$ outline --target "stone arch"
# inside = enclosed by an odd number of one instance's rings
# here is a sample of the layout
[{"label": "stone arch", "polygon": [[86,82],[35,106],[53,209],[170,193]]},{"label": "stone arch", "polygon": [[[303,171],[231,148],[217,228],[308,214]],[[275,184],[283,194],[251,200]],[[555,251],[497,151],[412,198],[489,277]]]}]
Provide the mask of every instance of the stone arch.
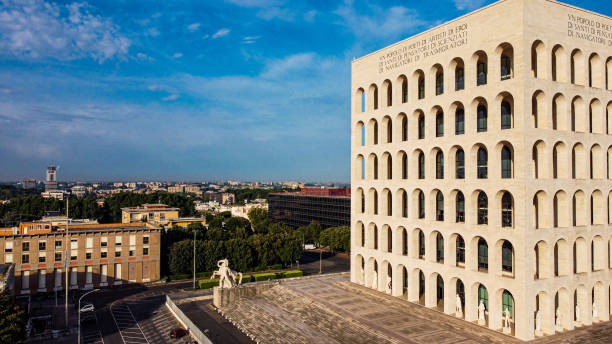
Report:
[{"label": "stone arch", "polygon": [[399,214],[402,218],[408,218],[409,213],[408,200],[408,195],[406,191],[402,188],[401,188],[396,191],[396,195],[395,200],[396,198],[395,214]]},{"label": "stone arch", "polygon": [[572,305],[570,299],[570,294],[566,288],[563,287],[558,289],[555,295],[555,303],[554,307],[555,311],[555,320],[557,320],[557,310],[560,317],[559,321],[561,324],[562,329],[570,329],[573,321],[573,313]]},{"label": "stone arch", "polygon": [[450,198],[448,216],[451,216],[451,221],[454,214],[454,221],[457,223],[465,223],[466,203],[465,196],[459,189],[453,189],[450,194]]},{"label": "stone arch", "polygon": [[443,193],[437,189],[433,189],[430,193],[429,199],[429,203],[428,208],[433,209],[435,210],[433,221],[444,221],[444,210],[445,206],[444,197]]},{"label": "stone arch", "polygon": [[572,206],[572,210],[573,226],[586,226],[587,222],[586,214],[587,216],[586,199],[585,194],[582,190],[578,190],[573,194]]},{"label": "stone arch", "polygon": [[556,228],[565,228],[569,227],[570,223],[570,209],[566,192],[560,189],[555,195],[553,199],[553,226]]},{"label": "stone arch", "polygon": [[426,246],[424,234],[422,230],[418,228],[414,228],[411,234],[411,241],[412,247],[410,247],[408,251],[410,252],[411,258],[416,259],[425,259],[426,250]]},{"label": "stone arch", "polygon": [[356,229],[354,237],[354,246],[365,247],[366,239],[365,227],[362,221],[357,221],[356,225]]},{"label": "stone arch", "polygon": [[352,170],[353,175],[357,177],[360,181],[365,179],[365,160],[363,155],[362,154],[358,154],[355,158],[353,162],[353,172]]},{"label": "stone arch", "polygon": [[380,215],[387,216],[392,216],[393,214],[393,204],[391,191],[387,188],[384,188],[381,193],[380,211]]},{"label": "stone arch", "polygon": [[472,146],[470,153],[470,161],[477,163],[470,169],[474,171],[473,167],[476,167],[475,170],[476,174],[474,175],[479,179],[488,179],[488,173],[489,157],[488,151],[485,145],[481,143],[477,143]]},{"label": "stone arch", "polygon": [[531,73],[532,77],[540,79],[546,79],[547,64],[546,49],[544,43],[540,40],[536,40],[532,43],[531,52]]},{"label": "stone arch", "polygon": [[368,249],[377,249],[378,247],[378,230],[377,225],[373,222],[368,223],[368,228],[366,234],[366,238],[365,242]]},{"label": "stone arch", "polygon": [[428,290],[426,291],[425,306],[430,308],[434,308],[442,312],[444,311],[444,291],[445,287],[444,284],[444,280],[440,274],[436,272],[434,272],[429,275],[427,286]]},{"label": "stone arch", "polygon": [[510,129],[514,128],[514,100],[512,95],[508,92],[501,92],[496,98],[500,105],[499,110],[500,108],[500,116],[498,117],[501,124],[501,130]]},{"label": "stone arch", "polygon": [[[574,312],[572,312],[574,317],[574,321],[575,325],[587,325],[591,323],[591,316],[590,311],[591,307],[590,296],[586,288],[583,284],[579,284],[574,293]],[[580,313],[578,316],[578,310]]]},{"label": "stone arch", "polygon": [[440,106],[436,105],[431,110],[431,114],[433,115],[435,124],[435,137],[443,137],[444,135],[445,127],[444,129],[445,117],[444,112]]},{"label": "stone arch", "polygon": [[375,188],[371,188],[368,190],[367,213],[370,215],[378,215],[379,213],[379,203],[378,192]]},{"label": "stone arch", "polygon": [[567,54],[565,50],[562,45],[556,44],[551,51],[552,53],[552,64],[551,68],[552,74],[552,80],[559,82],[568,82],[568,73],[567,64],[568,66],[567,58]]},{"label": "stone arch", "polygon": [[444,174],[445,170],[444,163],[444,152],[438,147],[434,147],[430,152],[430,162],[429,171],[435,171],[435,179],[444,179]]},{"label": "stone arch", "polygon": [[391,116],[384,116],[382,120],[382,124],[384,135],[384,143],[392,143],[393,141],[393,132],[392,121],[390,117]]},{"label": "stone arch", "polygon": [[549,249],[548,244],[543,240],[539,240],[534,247],[534,279],[546,279],[552,276],[550,269],[551,266]]},{"label": "stone arch", "polygon": [[535,229],[550,228],[549,219],[550,217],[548,209],[549,204],[548,200],[548,196],[545,191],[540,190],[534,195],[532,203],[533,215],[533,223]]},{"label": "stone arch", "polygon": [[607,257],[608,256],[606,244],[602,237],[598,235],[593,237],[591,244],[591,271],[599,271],[604,269],[608,266]]},{"label": "stone arch", "polygon": [[404,256],[407,256],[409,251],[409,247],[410,243],[409,242],[408,231],[402,226],[401,226],[397,228],[396,243],[399,250],[399,252],[398,253]]},{"label": "stone arch", "polygon": [[401,103],[407,103],[408,101],[408,93],[409,95],[408,88],[408,79],[405,75],[401,74],[397,79],[396,82],[397,88],[400,92],[400,95],[399,99],[401,99]]},{"label": "stone arch", "polygon": [[588,248],[585,239],[581,237],[577,237],[574,242],[573,249],[573,268],[575,274],[582,273],[587,273]]},{"label": "stone arch", "polygon": [[570,65],[570,80],[573,84],[585,86],[585,74],[586,76],[585,66],[584,55],[580,49],[574,49],[571,54]]},{"label": "stone arch", "polygon": [[369,86],[368,91],[366,104],[368,112],[369,111],[377,110],[379,106],[378,105],[379,98],[378,89],[377,85],[373,83]]},{"label": "stone arch", "polygon": [[533,128],[548,129],[548,121],[549,119],[547,115],[548,113],[546,107],[546,101],[544,91],[538,90],[533,93],[532,98],[532,122]]},{"label": "stone arch", "polygon": [[414,216],[411,216],[414,218],[423,219],[425,218],[426,210],[426,205],[425,201],[424,192],[423,191],[419,189],[415,189],[413,192],[412,201],[414,212]]},{"label": "stone arch", "polygon": [[368,145],[374,145],[378,144],[379,140],[378,131],[378,123],[375,119],[371,118],[368,122],[366,130],[366,141]]},{"label": "stone arch", "polygon": [[470,216],[470,213],[466,214],[467,218],[472,219],[470,224],[488,224],[489,206],[489,202],[487,194],[481,190],[476,190],[471,194],[470,206],[466,209],[469,211],[475,210],[474,216]]},{"label": "stone arch", "polygon": [[366,179],[369,180],[377,180],[379,177],[379,164],[377,155],[375,153],[371,153],[368,157],[367,166]]},{"label": "stone arch", "polygon": [[419,69],[420,70],[416,70],[413,74],[413,77],[416,82],[417,95],[417,99],[424,99],[426,91],[425,85],[426,81],[425,79],[425,75],[423,71]]},{"label": "stone arch", "polygon": [[381,282],[379,286],[379,291],[382,291],[388,294],[392,294],[393,290],[393,271],[391,264],[386,260],[384,260],[381,265],[380,278]]},{"label": "stone arch", "polygon": [[426,286],[426,282],[424,273],[421,269],[415,268],[409,276],[412,282],[409,287],[409,300],[419,304],[425,306],[426,302],[426,297],[428,293]]},{"label": "stone arch", "polygon": [[514,227],[514,199],[513,195],[509,192],[504,190],[500,190],[496,195],[496,202],[499,206],[500,212],[500,219],[501,227],[512,228]]},{"label": "stone arch", "polygon": [[572,257],[570,253],[570,248],[567,240],[563,239],[558,239],[555,243],[553,250],[553,268],[554,276],[567,276],[573,272],[571,271],[573,262],[569,259]]},{"label": "stone arch", "polygon": [[406,114],[402,112],[402,113],[398,114],[397,118],[396,119],[396,126],[397,133],[396,137],[398,137],[400,141],[404,142],[408,140],[408,118]]},{"label": "stone arch", "polygon": [[[450,281],[446,287],[448,290],[446,294],[449,296],[445,302],[445,313],[450,314],[454,314],[456,318],[465,319],[466,299],[466,291],[464,283],[461,279],[456,277],[452,277]],[[457,308],[457,295],[459,297],[460,309]]]},{"label": "stone arch", "polygon": [[435,230],[429,234],[428,247],[435,249],[431,250],[430,248],[431,257],[430,261],[436,262],[442,264],[444,263],[444,237],[439,231]]},{"label": "stone arch", "polygon": [[543,333],[548,334],[554,334],[554,303],[547,291],[542,290],[536,294],[535,311],[534,317],[540,312],[541,325],[540,329]]},{"label": "stone arch", "polygon": [[393,105],[393,93],[392,84],[390,80],[387,79],[383,81],[382,88],[383,93],[384,97],[384,103],[386,107],[389,107]]},{"label": "stone arch", "polygon": [[514,148],[512,144],[508,141],[501,141],[497,143],[495,148],[496,154],[496,158],[499,159],[499,164],[500,172],[498,175],[503,179],[514,178]]},{"label": "stone arch", "polygon": [[435,64],[431,69],[431,75],[434,76],[434,83],[435,87],[434,92],[435,95],[440,95],[444,93],[444,71],[443,67],[439,64]]},{"label": "stone arch", "polygon": [[471,113],[476,115],[474,122],[476,125],[476,132],[484,132],[488,131],[488,125],[489,127],[488,118],[488,104],[486,100],[482,97],[476,97],[471,103]]},{"label": "stone arch", "polygon": [[450,266],[465,267],[466,259],[466,251],[465,240],[459,233],[454,233],[449,236],[448,245],[448,251],[449,253],[446,258]]},{"label": "stone arch", "polygon": [[410,173],[417,177],[417,179],[425,179],[426,173],[425,175],[426,169],[425,156],[423,151],[419,149],[415,149],[412,153],[412,159],[411,159],[413,162],[412,166],[413,171],[414,172]]},{"label": "stone arch", "polygon": [[393,178],[393,166],[391,154],[388,152],[383,152],[382,157],[383,177],[387,180],[392,180]]},{"label": "stone arch", "polygon": [[479,324],[484,326],[489,327],[490,321],[490,301],[488,289],[484,283],[478,282],[474,282],[470,288],[470,293],[471,297],[466,299],[466,306],[465,310],[466,314],[466,320],[478,320],[478,308],[481,302],[484,306],[484,321],[482,322],[479,321]]},{"label": "stone arch", "polygon": [[[509,313],[508,319],[509,318],[511,334],[515,334],[515,313],[517,315],[516,302],[512,294],[509,290],[505,289],[499,289],[496,293],[496,299],[499,300],[499,308],[496,307],[496,303],[494,303],[491,312],[491,316],[494,321],[499,318],[500,324],[493,324],[494,328],[499,328],[502,324],[502,318],[504,317],[504,313],[507,309]],[[495,315],[499,312],[499,317]]]},{"label": "stone arch", "polygon": [[577,132],[583,133],[586,132],[586,116],[585,101],[579,96],[577,96],[572,99],[571,112],[571,130]]},{"label": "stone arch", "polygon": [[603,106],[599,100],[595,98],[590,102],[589,107],[589,128],[591,133],[604,134],[606,126],[605,111]]},{"label": "stone arch", "polygon": [[609,294],[608,290],[605,286],[601,281],[597,281],[594,285],[592,292],[592,299],[593,303],[592,306],[596,307],[597,314],[597,318],[594,318],[593,321],[607,321],[610,319],[609,304]]},{"label": "stone arch", "polygon": [[360,187],[358,188],[357,188],[355,193],[357,198],[357,202],[355,202],[354,207],[356,208],[355,211],[359,213],[365,213],[366,209],[366,205],[365,198],[364,190]]},{"label": "stone arch", "polygon": [[552,102],[552,129],[557,130],[562,130],[566,131],[570,126],[568,125],[569,121],[567,101],[564,95],[560,93],[554,95]]},{"label": "stone arch", "polygon": [[352,269],[353,273],[353,281],[358,284],[365,285],[365,261],[362,255],[360,254],[356,254],[354,258],[354,269]]},{"label": "stone arch", "polygon": [[397,153],[396,157],[396,161],[394,175],[397,176],[402,179],[408,179],[409,173],[408,156],[406,152],[402,150],[401,150]]},{"label": "stone arch", "polygon": [[604,200],[603,193],[599,190],[594,190],[591,195],[591,209],[590,213],[591,217],[591,225],[602,225],[607,223],[607,206]]},{"label": "stone arch", "polygon": [[495,247],[496,252],[493,256],[493,259],[491,263],[495,265],[494,271],[499,271],[503,276],[514,277],[516,271],[514,247],[510,240],[501,239],[496,242]]},{"label": "stone arch", "polygon": [[400,297],[403,299],[407,299],[408,295],[409,281],[408,271],[406,267],[402,264],[398,264],[396,267],[395,276],[397,276],[393,281],[394,286],[393,287],[393,295]]},{"label": "stone arch", "polygon": [[366,267],[365,280],[365,286],[377,290],[379,289],[380,281],[380,270],[378,265],[378,261],[373,257],[369,257]]},{"label": "stone arch", "polygon": [[565,143],[559,141],[554,144],[553,149],[553,168],[552,170],[554,179],[564,179],[568,178],[569,174],[568,154],[567,149]]},{"label": "stone arch", "polygon": [[490,259],[489,252],[489,246],[485,238],[478,236],[476,236],[471,239],[470,243],[470,247],[467,252],[466,262],[469,266],[467,267],[471,270],[476,271],[488,272]]},{"label": "stone arch", "polygon": [[353,112],[360,113],[366,112],[365,111],[366,107],[365,90],[361,87],[356,90],[356,91],[354,95],[353,110]]},{"label": "stone arch", "polygon": [[454,127],[455,135],[463,135],[465,132],[465,109],[462,103],[458,101],[452,103],[449,110],[449,116],[454,116]]},{"label": "stone arch", "polygon": [[465,179],[465,166],[466,158],[465,153],[462,147],[458,145],[454,145],[456,146],[451,147],[449,151],[449,158],[448,160],[449,164],[448,170],[455,179]]},{"label": "stone arch", "polygon": [[532,177],[535,179],[546,179],[548,176],[548,172],[550,168],[548,165],[548,155],[546,150],[546,146],[545,141],[539,140],[534,143],[532,150]]},{"label": "stone arch", "polygon": [[451,60],[450,66],[450,70],[454,73],[454,81],[455,91],[457,91],[465,89],[465,66],[464,61],[459,56]]},{"label": "stone arch", "polygon": [[603,61],[597,53],[593,53],[589,56],[588,71],[588,83],[589,87],[604,88],[604,74]]},{"label": "stone arch", "polygon": [[413,116],[415,118],[415,122],[417,122],[416,131],[417,131],[415,136],[419,139],[424,139],[426,135],[426,127],[425,116],[423,111],[419,109],[418,109],[414,111]]},{"label": "stone arch", "polygon": [[512,46],[510,43],[504,42],[497,47],[496,51],[499,55],[500,61],[500,79],[503,81],[512,78],[514,74],[514,51]]},{"label": "stone arch", "polygon": [[587,173],[586,175],[587,166],[588,166],[586,158],[586,152],[584,146],[580,143],[576,143],[572,149],[572,179],[586,179]]},{"label": "stone arch", "polygon": [[364,125],[363,121],[357,121],[353,130],[353,144],[357,146],[365,146],[366,142],[365,127],[365,123]]},{"label": "stone arch", "polygon": [[476,86],[484,85],[487,84],[488,64],[488,59],[487,55],[484,51],[480,50],[473,54],[472,60],[476,67]]}]

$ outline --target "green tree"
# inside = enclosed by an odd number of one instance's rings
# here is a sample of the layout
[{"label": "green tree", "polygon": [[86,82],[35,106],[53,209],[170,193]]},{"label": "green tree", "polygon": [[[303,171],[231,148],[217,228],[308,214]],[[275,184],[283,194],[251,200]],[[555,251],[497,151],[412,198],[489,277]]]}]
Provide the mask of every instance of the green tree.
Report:
[{"label": "green tree", "polygon": [[267,210],[261,208],[253,207],[248,212],[248,217],[254,232],[257,233],[267,233],[269,224],[268,214]]},{"label": "green tree", "polygon": [[27,315],[24,308],[21,303],[16,302],[14,298],[9,295],[5,290],[0,293],[0,343],[24,343],[26,334]]}]

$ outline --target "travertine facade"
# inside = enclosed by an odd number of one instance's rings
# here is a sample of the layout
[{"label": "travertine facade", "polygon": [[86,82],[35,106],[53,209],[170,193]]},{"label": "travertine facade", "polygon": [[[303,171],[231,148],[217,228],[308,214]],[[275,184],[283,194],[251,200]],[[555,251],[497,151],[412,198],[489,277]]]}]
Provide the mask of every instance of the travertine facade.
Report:
[{"label": "travertine facade", "polygon": [[[612,211],[612,18],[550,0],[503,0],[352,62],[351,158],[352,170],[352,242],[351,281],[502,331],[524,340],[610,319]],[[505,326],[504,311],[508,311],[509,326]]]}]

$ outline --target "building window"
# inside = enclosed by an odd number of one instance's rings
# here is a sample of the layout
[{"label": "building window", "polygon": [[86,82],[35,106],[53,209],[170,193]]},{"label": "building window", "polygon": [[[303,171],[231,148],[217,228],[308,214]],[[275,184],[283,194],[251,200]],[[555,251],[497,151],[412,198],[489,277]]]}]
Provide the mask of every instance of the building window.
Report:
[{"label": "building window", "polygon": [[69,259],[73,260],[73,261],[78,259],[78,250],[71,250],[71,258]]},{"label": "building window", "polygon": [[5,254],[5,260],[4,262],[8,264],[9,263],[13,263],[13,254],[11,253],[7,254]]},{"label": "building window", "polygon": [[408,120],[406,116],[403,116],[402,119],[402,134],[401,132],[402,137],[402,141],[407,141],[408,139]]},{"label": "building window", "polygon": [[439,111],[436,116],[436,137],[443,137],[444,135],[444,116],[442,111]]},{"label": "building window", "polygon": [[421,191],[419,191],[418,198],[418,215],[419,219],[423,219],[425,216],[425,204],[424,193]]},{"label": "building window", "polygon": [[456,169],[456,178],[459,179],[464,179],[465,177],[465,168],[464,164],[465,164],[464,152],[462,149],[458,149],[456,153],[455,165]]},{"label": "building window", "polygon": [[418,121],[418,139],[424,139],[425,137],[425,119],[423,115],[420,115]]},{"label": "building window", "polygon": [[5,247],[4,249],[5,253],[9,253],[13,252],[13,241],[8,241],[5,243]]},{"label": "building window", "polygon": [[425,95],[425,81],[423,75],[419,76],[418,87],[418,99],[424,99]]},{"label": "building window", "polygon": [[425,179],[425,162],[424,153],[420,152],[419,154],[418,161],[418,179]]},{"label": "building window", "polygon": [[455,133],[456,135],[460,135],[464,134],[465,130],[464,113],[464,109],[457,109],[455,115]]},{"label": "building window", "polygon": [[149,253],[149,248],[147,247],[143,247],[143,253],[141,254],[146,255],[150,254]]},{"label": "building window", "polygon": [[436,76],[436,95],[440,95],[444,93],[444,76],[442,72],[439,72]]},{"label": "building window", "polygon": [[443,179],[444,177],[444,160],[443,153],[440,151],[438,151],[436,155],[436,179]]},{"label": "building window", "polygon": [[501,57],[501,80],[506,80],[511,78],[511,60],[509,56],[505,55]]},{"label": "building window", "polygon": [[93,238],[86,238],[86,248],[93,248]]},{"label": "building window", "polygon": [[478,303],[480,304],[481,300],[486,309],[484,310],[488,310],[488,292],[486,288],[481,284],[479,284],[478,291]]},{"label": "building window", "polygon": [[54,257],[55,262],[60,262],[62,259],[62,253],[60,252],[55,252]]},{"label": "building window", "polygon": [[462,192],[458,192],[456,198],[456,222],[465,222],[465,201],[464,196]]},{"label": "building window", "polygon": [[23,254],[22,256],[22,260],[21,262],[22,264],[26,264],[29,263],[29,254]]},{"label": "building window", "polygon": [[460,235],[458,235],[456,239],[456,263],[465,263],[465,245],[464,241]]},{"label": "building window", "polygon": [[478,63],[477,64],[477,86],[484,85],[487,83],[487,66],[485,62],[480,62]]},{"label": "building window", "polygon": [[119,249],[115,251],[115,257],[121,257],[121,250]]},{"label": "building window", "polygon": [[408,78],[404,77],[402,79],[402,84],[401,88],[402,92],[402,103],[406,103],[408,100],[408,84],[407,79]]},{"label": "building window", "polygon": [[463,90],[464,88],[464,68],[460,67],[458,67],[455,72],[455,87],[456,91]]},{"label": "building window", "polygon": [[444,241],[442,235],[439,233],[437,233],[436,240],[436,262],[442,263],[444,260]]},{"label": "building window", "polygon": [[88,250],[87,252],[86,250],[86,259],[91,259],[92,257],[92,252]]},{"label": "building window", "polygon": [[122,244],[122,237],[120,236],[116,236],[115,239],[115,246],[121,246]]},{"label": "building window", "polygon": [[488,199],[487,195],[483,192],[479,192],[477,201],[478,213],[478,224],[488,224]]},{"label": "building window", "polygon": [[503,245],[502,246],[502,270],[506,272],[510,272],[510,274],[513,270],[513,249],[511,243],[508,241],[504,241]]},{"label": "building window", "polygon": [[46,255],[43,251],[42,253],[39,253],[39,257],[38,262],[41,263],[45,263],[46,259]]},{"label": "building window", "polygon": [[129,252],[129,256],[134,256],[134,249],[130,249]]},{"label": "building window", "polygon": [[29,242],[22,242],[22,251],[25,252],[29,251]]},{"label": "building window", "polygon": [[419,243],[418,241],[419,247],[419,258],[423,259],[425,255],[425,240],[423,232],[419,230]]},{"label": "building window", "polygon": [[488,246],[485,240],[481,238],[478,242],[478,268],[484,270],[488,270]]},{"label": "building window", "polygon": [[442,193],[443,192],[438,191],[436,195],[436,220],[439,221],[444,221],[444,197]]},{"label": "building window", "polygon": [[61,249],[62,247],[62,241],[60,240],[55,240],[55,249],[58,250],[56,249]]},{"label": "building window", "polygon": [[45,251],[46,249],[46,241],[39,241],[38,245],[39,247],[39,251]]},{"label": "building window", "polygon": [[510,150],[507,146],[503,146],[501,153],[501,166],[502,178],[512,178],[512,155]]},{"label": "building window", "polygon": [[71,242],[71,249],[74,250],[78,249],[78,240],[76,239],[72,239],[70,240]]},{"label": "building window", "polygon": [[502,295],[502,308],[503,310],[508,309],[510,319],[514,319],[513,313],[514,303],[512,295],[506,290],[505,289]]},{"label": "building window", "polygon": [[477,153],[477,178],[482,179],[486,179],[488,176],[488,156],[487,151],[483,148],[479,148],[478,152]]},{"label": "building window", "polygon": [[509,192],[505,192],[502,198],[502,205],[501,203],[502,209],[502,227],[512,227],[513,223],[513,204],[512,197]]},{"label": "building window", "polygon": [[107,258],[107,252],[104,248],[103,250],[101,250],[100,254],[101,258]]},{"label": "building window", "polygon": [[512,128],[512,117],[511,108],[510,104],[506,101],[501,102],[501,129],[503,130]]},{"label": "building window", "polygon": [[149,244],[149,236],[143,236],[143,243],[144,245]]},{"label": "building window", "polygon": [[101,247],[107,247],[108,245],[108,238],[106,237],[101,237]]},{"label": "building window", "polygon": [[486,106],[480,104],[477,108],[477,132],[486,132],[487,130],[487,116],[488,118],[487,110]]}]

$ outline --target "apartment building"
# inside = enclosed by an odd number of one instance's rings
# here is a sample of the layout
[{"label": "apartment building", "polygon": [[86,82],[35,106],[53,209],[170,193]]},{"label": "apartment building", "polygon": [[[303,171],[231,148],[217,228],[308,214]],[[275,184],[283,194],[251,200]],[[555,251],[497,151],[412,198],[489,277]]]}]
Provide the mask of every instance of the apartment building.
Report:
[{"label": "apartment building", "polygon": [[351,161],[352,207],[351,281],[524,340],[570,330],[610,319],[612,188],[612,18],[551,0],[503,0],[352,61]]},{"label": "apartment building", "polygon": [[175,220],[179,218],[179,208],[171,207],[164,204],[145,204],[135,207],[126,207],[122,208],[122,223],[127,223],[148,222],[160,224],[166,224],[169,220],[173,219]]}]

